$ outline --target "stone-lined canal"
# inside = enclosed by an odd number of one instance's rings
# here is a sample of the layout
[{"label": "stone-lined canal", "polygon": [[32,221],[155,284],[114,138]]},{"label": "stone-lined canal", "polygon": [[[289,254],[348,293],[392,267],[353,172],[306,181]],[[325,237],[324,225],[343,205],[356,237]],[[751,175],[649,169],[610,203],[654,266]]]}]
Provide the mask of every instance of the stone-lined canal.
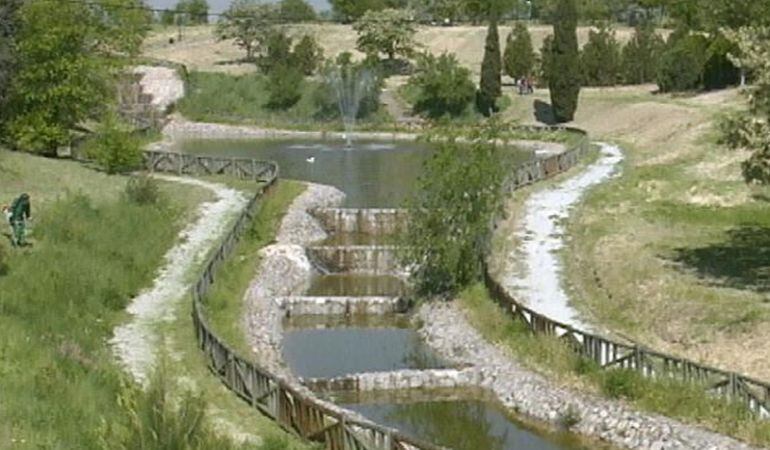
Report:
[{"label": "stone-lined canal", "polygon": [[[404,143],[362,142],[349,149],[341,142],[311,142],[296,140],[265,141],[255,140],[195,140],[180,143],[180,150],[190,153],[275,160],[280,167],[281,177],[332,185],[347,193],[344,207],[367,208],[389,208],[401,206],[413,190],[423,162],[432,152],[425,143]],[[373,316],[354,314],[350,316],[288,316],[283,323],[282,355],[286,363],[297,376],[304,378],[330,378],[369,372],[380,372],[407,369],[438,369],[448,367],[420,338],[413,320],[404,315]],[[380,400],[374,402],[346,394],[335,398],[338,403],[378,423],[396,428],[414,437],[459,450],[574,450],[587,448],[572,434],[537,431],[511,418],[484,395],[458,395],[451,399],[416,390],[400,394],[398,401]],[[309,282],[309,288],[298,294],[319,299],[378,297],[401,299],[409,295],[407,287],[394,270],[352,271],[342,263],[331,264],[331,273],[317,273]],[[391,238],[360,233],[334,234],[319,245],[313,260],[322,262],[329,249],[347,249],[393,243]],[[511,161],[532,158],[532,152],[512,153]]]}]

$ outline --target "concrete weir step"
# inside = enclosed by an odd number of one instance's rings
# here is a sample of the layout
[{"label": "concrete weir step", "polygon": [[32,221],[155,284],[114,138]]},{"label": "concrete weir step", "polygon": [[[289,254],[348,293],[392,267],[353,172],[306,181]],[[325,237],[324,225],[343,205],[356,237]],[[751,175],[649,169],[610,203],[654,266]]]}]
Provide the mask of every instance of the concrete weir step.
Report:
[{"label": "concrete weir step", "polygon": [[484,375],[481,371],[473,367],[454,369],[428,369],[422,370],[410,369],[380,372],[371,372],[354,374],[331,378],[308,378],[302,379],[302,383],[307,387],[316,392],[345,392],[394,391],[406,389],[435,389],[458,388],[476,388],[482,384]]},{"label": "concrete weir step", "polygon": [[379,315],[408,312],[412,305],[411,300],[401,297],[376,296],[360,297],[321,297],[299,296],[290,296],[286,297],[276,297],[275,300],[287,316],[310,315],[361,315],[366,314]]},{"label": "concrete weir step", "polygon": [[397,274],[401,271],[396,256],[396,246],[390,245],[350,245],[346,246],[319,245],[307,247],[307,257],[323,271],[329,273],[338,273],[343,272],[365,274]]},{"label": "concrete weir step", "polygon": [[347,233],[355,233],[379,236],[395,234],[406,224],[408,209],[367,209],[345,208],[317,208],[309,211],[330,234]]}]

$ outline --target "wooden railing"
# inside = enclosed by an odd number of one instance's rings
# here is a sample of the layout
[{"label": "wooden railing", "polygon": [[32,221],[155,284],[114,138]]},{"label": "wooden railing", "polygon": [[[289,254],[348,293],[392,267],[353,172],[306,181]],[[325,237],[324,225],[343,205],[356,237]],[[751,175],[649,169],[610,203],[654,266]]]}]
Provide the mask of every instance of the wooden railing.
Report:
[{"label": "wooden railing", "polygon": [[329,450],[443,450],[439,446],[413,439],[394,430],[371,423],[360,421],[332,409],[313,396],[299,391],[254,362],[238,354],[221,339],[207,322],[204,313],[205,298],[216,279],[218,269],[230,254],[260,208],[263,197],[278,181],[278,165],[272,162],[245,159],[198,156],[167,152],[147,151],[145,155],[145,167],[151,171],[191,175],[210,175],[223,174],[256,181],[256,191],[219,246],[205,263],[203,271],[192,289],[192,316],[197,343],[204,354],[209,368],[225,386],[253,407],[272,419],[286,430],[295,433],[304,439],[322,443]]},{"label": "wooden railing", "polygon": [[[721,396],[731,401],[739,402],[760,418],[770,418],[770,384],[737,373],[721,370],[678,357],[661,353],[628,343],[624,343],[583,331],[541,315],[517,301],[485,270],[485,283],[491,295],[514,319],[523,322],[533,333],[557,337],[578,354],[596,363],[599,367],[607,369],[620,368],[633,370],[646,377],[676,379],[703,387],[705,394]],[[522,187],[554,176],[576,165],[588,148],[588,140],[586,136],[577,144],[564,153],[540,160],[526,163],[516,168],[504,185],[509,194]]]}]

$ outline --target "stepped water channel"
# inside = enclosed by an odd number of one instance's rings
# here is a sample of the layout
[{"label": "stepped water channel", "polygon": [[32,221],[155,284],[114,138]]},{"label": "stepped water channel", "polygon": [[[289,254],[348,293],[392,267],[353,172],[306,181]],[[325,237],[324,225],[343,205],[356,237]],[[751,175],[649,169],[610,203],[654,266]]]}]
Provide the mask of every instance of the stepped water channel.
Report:
[{"label": "stepped water channel", "polygon": [[[404,373],[416,380],[423,371],[432,371],[438,379],[444,376],[442,370],[452,370],[460,376],[472,377],[461,367],[450,367],[420,339],[415,321],[409,314],[411,299],[404,274],[393,259],[392,236],[404,213],[397,209],[413,189],[423,161],[430,155],[431,149],[426,144],[410,143],[357,142],[349,149],[344,142],[322,141],[195,140],[179,143],[181,151],[191,153],[275,160],[280,167],[282,178],[308,181],[335,186],[345,192],[346,198],[341,208],[313,211],[314,215],[329,233],[330,237],[307,248],[308,255],[318,269],[303,295],[292,300],[297,305],[283,323],[283,358],[295,375],[307,381],[308,386],[342,406],[380,424],[393,427],[416,438],[459,450],[536,450],[597,448],[566,432],[554,432],[526,425],[489,399],[485,393],[463,388],[439,389],[400,389],[391,391],[356,389],[355,374],[377,373],[377,383],[386,386],[395,373]],[[313,304],[334,303],[336,308],[326,308],[323,314],[312,308]],[[515,157],[522,161],[535,156],[532,151],[520,151]],[[367,306],[359,308],[357,300],[363,300]],[[337,301],[346,297],[351,302]]]}]

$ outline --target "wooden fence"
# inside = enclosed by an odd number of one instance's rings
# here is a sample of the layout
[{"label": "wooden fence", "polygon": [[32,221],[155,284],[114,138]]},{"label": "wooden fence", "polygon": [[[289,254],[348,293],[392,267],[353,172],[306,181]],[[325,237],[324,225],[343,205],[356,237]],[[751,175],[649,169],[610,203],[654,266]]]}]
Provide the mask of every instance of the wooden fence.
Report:
[{"label": "wooden fence", "polygon": [[[685,359],[649,350],[633,344],[623,343],[582,331],[539,314],[518,302],[485,270],[485,283],[491,295],[514,319],[522,322],[534,333],[558,337],[578,354],[594,362],[600,367],[608,369],[617,368],[633,370],[646,377],[676,379],[703,387],[706,394],[717,395],[744,405],[759,417],[770,418],[770,384],[743,375],[714,368]],[[587,135],[576,145],[564,153],[544,159],[526,163],[515,169],[505,185],[506,192],[510,193],[522,187],[551,177],[575,166],[589,147]]]},{"label": "wooden fence", "polygon": [[243,159],[196,156],[168,152],[146,151],[145,156],[145,166],[148,170],[178,174],[197,175],[225,174],[240,178],[258,181],[255,193],[217,249],[206,262],[202,273],[192,289],[192,317],[198,346],[205,356],[210,369],[231,391],[284,428],[308,440],[323,443],[327,450],[442,450],[441,447],[405,436],[394,430],[371,423],[359,421],[330,408],[313,396],[301,392],[257,364],[238,354],[216,335],[207,322],[204,313],[205,298],[210,288],[215,282],[218,269],[230,254],[260,208],[262,198],[278,181],[278,166],[272,162]]}]

